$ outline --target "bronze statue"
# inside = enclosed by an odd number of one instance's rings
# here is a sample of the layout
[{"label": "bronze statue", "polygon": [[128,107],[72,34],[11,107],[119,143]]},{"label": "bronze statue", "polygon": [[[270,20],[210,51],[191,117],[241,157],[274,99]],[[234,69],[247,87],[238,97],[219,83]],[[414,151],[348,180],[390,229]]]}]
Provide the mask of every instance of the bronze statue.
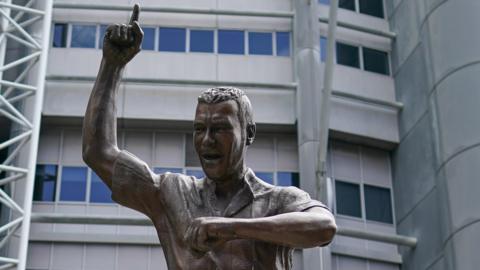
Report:
[{"label": "bronze statue", "polygon": [[138,22],[139,6],[135,4],[129,25],[112,25],[107,28],[104,40],[103,55],[98,75],[88,104],[83,127],[83,159],[99,175],[112,191],[112,197],[116,202],[144,213],[152,220],[163,248],[169,269],[291,269],[291,255],[294,248],[305,248],[326,245],[331,241],[336,231],[334,217],[322,203],[311,199],[307,193],[295,187],[277,187],[262,181],[246,166],[244,160],[247,149],[254,141],[256,129],[249,100],[242,90],[230,87],[220,87],[209,89],[199,96],[194,123],[194,144],[206,177],[201,179],[181,174],[167,173],[158,175],[153,173],[146,163],[129,153],[118,148],[116,134],[116,114],[115,99],[124,67],[140,50],[143,34]]}]

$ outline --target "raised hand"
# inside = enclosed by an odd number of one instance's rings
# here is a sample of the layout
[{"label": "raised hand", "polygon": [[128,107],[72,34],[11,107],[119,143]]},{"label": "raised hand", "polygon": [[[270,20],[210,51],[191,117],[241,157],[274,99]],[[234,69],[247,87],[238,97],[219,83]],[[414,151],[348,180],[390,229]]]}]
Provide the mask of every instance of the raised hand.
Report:
[{"label": "raised hand", "polygon": [[141,50],[141,45],[143,38],[143,32],[138,22],[140,9],[138,4],[134,4],[133,11],[130,20],[128,24],[119,24],[111,25],[106,29],[103,46],[103,56],[109,64],[124,66]]}]

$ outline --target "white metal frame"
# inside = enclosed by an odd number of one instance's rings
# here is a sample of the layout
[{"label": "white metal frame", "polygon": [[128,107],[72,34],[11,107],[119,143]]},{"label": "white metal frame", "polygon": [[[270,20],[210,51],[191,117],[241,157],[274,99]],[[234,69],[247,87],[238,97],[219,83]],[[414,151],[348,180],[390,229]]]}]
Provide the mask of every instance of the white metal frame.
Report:
[{"label": "white metal frame", "polygon": [[[0,233],[4,234],[0,244],[0,248],[11,243],[13,234],[18,236],[18,244],[9,252],[8,257],[0,257],[0,269],[13,269],[24,270],[26,266],[31,214],[37,152],[46,69],[52,11],[52,0],[31,0],[22,5],[15,5],[15,0],[1,0],[0,5],[1,28],[0,39],[0,115],[12,121],[12,123],[20,132],[11,133],[11,137],[5,141],[0,141],[0,150],[9,149],[9,154],[0,166],[0,172],[5,172],[5,176],[0,181],[1,186],[9,185],[19,181],[24,181],[20,186],[23,190],[23,198],[19,199],[0,189],[0,201],[3,207],[10,210],[10,219],[0,226]],[[20,47],[24,47],[26,53],[21,53],[9,63],[5,63],[7,44],[13,41]],[[13,68],[19,68],[14,80],[5,80],[2,73]],[[26,164],[19,164],[16,159],[19,153],[27,153]],[[25,102],[25,111],[19,109],[18,102]]]}]

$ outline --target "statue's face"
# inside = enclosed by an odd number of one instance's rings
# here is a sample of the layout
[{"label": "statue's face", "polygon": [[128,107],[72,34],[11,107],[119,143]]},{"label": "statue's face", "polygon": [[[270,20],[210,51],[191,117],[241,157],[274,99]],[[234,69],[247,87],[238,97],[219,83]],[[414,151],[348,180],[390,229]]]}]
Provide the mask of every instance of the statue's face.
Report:
[{"label": "statue's face", "polygon": [[208,178],[217,181],[226,181],[234,177],[242,172],[246,147],[245,140],[245,135],[238,117],[239,109],[237,103],[232,100],[212,104],[198,103],[194,123],[194,144],[200,160],[203,169]]}]

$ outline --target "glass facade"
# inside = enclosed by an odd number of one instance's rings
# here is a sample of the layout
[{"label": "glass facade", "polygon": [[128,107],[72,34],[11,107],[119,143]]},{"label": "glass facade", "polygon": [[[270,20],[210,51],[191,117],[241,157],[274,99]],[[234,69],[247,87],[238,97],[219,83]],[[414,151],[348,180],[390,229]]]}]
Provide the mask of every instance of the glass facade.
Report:
[{"label": "glass facade", "polygon": [[90,195],[90,200],[88,201],[95,203],[113,203],[112,199],[111,198],[111,192],[107,185],[104,183],[96,173],[92,171],[91,174]]},{"label": "glass facade", "polygon": [[248,33],[249,49],[249,54],[254,55],[273,55],[272,33],[256,32],[250,32]]},{"label": "glass facade", "polygon": [[95,48],[96,36],[96,26],[94,25],[79,25],[73,24],[72,27],[71,42],[70,47],[75,48]]},{"label": "glass facade", "polygon": [[186,48],[186,28],[168,28],[160,27],[159,32],[159,51],[174,52],[185,52]]},{"label": "glass facade", "polygon": [[65,47],[66,47],[67,40],[67,36],[68,24],[56,23],[55,22],[54,27],[53,40],[52,47],[58,48]]},{"label": "glass facade", "polygon": [[190,51],[193,52],[198,52],[213,53],[214,51],[214,31],[212,30],[190,30]]},{"label": "glass facade", "polygon": [[144,37],[141,45],[143,50],[155,50],[155,35],[156,29],[152,27],[142,27],[142,29],[144,33]]},{"label": "glass facade", "polygon": [[360,184],[350,183],[347,182],[335,180],[336,200],[336,213],[339,214],[361,218],[362,216],[361,208],[360,189]]},{"label": "glass facade", "polygon": [[389,65],[388,54],[385,52],[373,49],[367,48],[363,47],[365,48],[362,48],[363,52],[364,70],[373,72],[386,75],[390,75],[390,70]]},{"label": "glass facade", "polygon": [[245,39],[244,31],[236,30],[218,30],[218,52],[221,54],[238,54],[243,55],[245,52],[245,46],[244,37]]},{"label": "glass facade", "polygon": [[57,165],[40,165],[40,164],[36,166],[35,183],[34,191],[33,200],[38,201],[55,201],[55,195],[57,179]]},{"label": "glass facade", "polygon": [[86,199],[87,167],[82,167],[64,166],[62,169],[60,191],[60,201],[85,201]]},{"label": "glass facade", "polygon": [[290,52],[291,48],[290,43],[290,32],[276,32],[276,50],[277,56],[290,56]]},{"label": "glass facade", "polygon": [[366,219],[368,220],[381,222],[391,224],[393,224],[393,220],[390,190],[386,188],[378,187],[370,185],[364,185],[365,206],[366,212]]},{"label": "glass facade", "polygon": [[360,68],[359,49],[358,47],[339,42],[337,42],[336,45],[336,50],[337,64],[358,68]]}]

